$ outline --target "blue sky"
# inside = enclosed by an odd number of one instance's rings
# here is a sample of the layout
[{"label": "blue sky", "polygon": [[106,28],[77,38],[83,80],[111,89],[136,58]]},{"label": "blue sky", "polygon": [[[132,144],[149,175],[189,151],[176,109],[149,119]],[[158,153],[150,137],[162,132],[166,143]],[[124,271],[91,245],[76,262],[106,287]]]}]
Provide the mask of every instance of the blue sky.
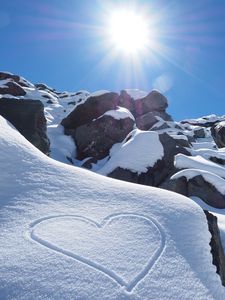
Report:
[{"label": "blue sky", "polygon": [[[82,88],[91,91],[102,89],[118,91],[124,88],[138,88],[150,91],[160,79],[167,80],[165,94],[169,100],[169,111],[176,120],[215,113],[221,115],[225,114],[225,0],[179,0],[175,1],[165,0],[128,1],[86,0],[79,1],[73,0],[58,1],[48,0],[16,0],[1,2],[0,13],[0,69],[21,75],[33,82],[43,82],[59,90],[75,91]],[[154,20],[151,25],[157,36],[157,42],[162,46],[158,49],[151,49],[149,54],[145,55],[140,54],[137,58],[138,64],[132,62],[130,58],[121,53],[111,56],[112,50],[102,33],[107,25],[107,19],[113,10],[117,10],[132,5],[137,12],[144,12],[148,20]]]}]

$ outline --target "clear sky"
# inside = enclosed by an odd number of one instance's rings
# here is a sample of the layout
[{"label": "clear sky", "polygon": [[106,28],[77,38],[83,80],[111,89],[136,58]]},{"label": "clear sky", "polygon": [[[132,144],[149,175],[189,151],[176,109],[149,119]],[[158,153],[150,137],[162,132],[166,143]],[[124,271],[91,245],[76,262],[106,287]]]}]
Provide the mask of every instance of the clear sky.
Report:
[{"label": "clear sky", "polygon": [[[75,91],[81,89],[85,89],[91,92],[100,89],[118,91],[124,88],[137,88],[149,91],[153,88],[161,89],[169,100],[169,111],[176,120],[200,116],[215,113],[221,115],[225,114],[225,0],[141,0],[137,1],[75,0],[14,0],[12,1],[1,1],[0,12],[0,69],[21,75],[33,82],[43,82],[59,90]],[[139,15],[143,15],[152,34],[151,38],[152,44],[148,48],[133,55],[114,49],[107,36],[107,29],[111,15],[116,11],[133,9]]]}]

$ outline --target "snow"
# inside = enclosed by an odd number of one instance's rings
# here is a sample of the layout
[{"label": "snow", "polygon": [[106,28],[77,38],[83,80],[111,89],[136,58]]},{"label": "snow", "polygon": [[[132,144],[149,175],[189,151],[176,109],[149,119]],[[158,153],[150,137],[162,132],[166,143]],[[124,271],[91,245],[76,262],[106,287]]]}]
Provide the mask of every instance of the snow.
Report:
[{"label": "snow", "polygon": [[214,149],[215,151],[216,146],[215,142],[211,141],[208,142],[208,141],[204,142],[196,142],[192,144],[194,150],[195,148],[195,150],[202,149],[209,149],[213,150]]},{"label": "snow", "polygon": [[102,169],[101,168],[98,172],[105,175],[110,173],[118,167],[132,171],[132,172],[143,173],[147,172],[147,168],[154,166],[155,163],[163,157],[164,153],[163,147],[160,142],[158,133],[151,131],[143,131],[136,129],[131,132],[121,144],[117,144],[113,146],[110,152],[110,158]]},{"label": "snow", "polygon": [[96,91],[92,93],[88,96],[88,98],[92,97],[96,97],[99,96],[109,93],[111,93],[107,90],[99,90],[97,91]]},{"label": "snow", "polygon": [[171,179],[176,179],[182,177],[186,177],[188,181],[189,180],[199,175],[203,177],[205,181],[206,181],[215,187],[221,194],[225,195],[225,180],[218,176],[210,172],[197,169],[186,169],[188,170],[183,170],[178,172],[171,177]]},{"label": "snow", "polygon": [[125,89],[125,90],[127,93],[128,94],[135,100],[143,98],[147,96],[148,94],[148,92],[137,89]]},{"label": "snow", "polygon": [[[0,299],[83,299],[87,300],[104,299],[140,299],[144,300],[155,299],[225,299],[225,293],[212,261],[209,244],[210,238],[205,216],[201,208],[188,198],[165,190],[132,184],[104,177],[94,173],[58,162],[44,155],[24,138],[6,121],[0,116],[0,147],[1,151],[0,162],[1,167],[0,192]],[[130,143],[136,137],[142,139],[142,132],[133,132]]]},{"label": "snow", "polygon": [[194,157],[190,157],[182,154],[179,154],[175,156],[175,160],[174,163],[175,167],[179,169],[184,169],[188,168],[193,169],[199,169],[205,171],[209,171],[207,172],[213,173],[221,177],[225,178],[225,168],[217,164],[206,159],[201,156],[198,155]]},{"label": "snow", "polygon": [[47,128],[47,135],[51,142],[50,145],[50,157],[56,160],[67,164],[73,162],[73,158],[75,157],[75,146],[74,142],[71,137],[64,134],[64,130],[63,126],[59,125],[49,125]]},{"label": "snow", "polygon": [[11,81],[13,80],[7,79],[4,80],[0,80],[0,88],[9,88],[7,87],[9,86],[5,85]]},{"label": "snow", "polygon": [[128,118],[129,118],[135,121],[135,118],[134,117],[128,109],[121,107],[116,107],[118,108],[114,110],[110,110],[106,112],[101,116],[98,118],[100,118],[107,115],[108,116],[110,116],[117,120]]},{"label": "snow", "polygon": [[225,162],[225,155],[224,151],[221,151],[209,149],[199,149],[195,150],[193,149],[188,150],[190,151],[193,156],[195,156],[199,155],[207,159],[209,159],[213,157],[219,159],[223,159]]}]

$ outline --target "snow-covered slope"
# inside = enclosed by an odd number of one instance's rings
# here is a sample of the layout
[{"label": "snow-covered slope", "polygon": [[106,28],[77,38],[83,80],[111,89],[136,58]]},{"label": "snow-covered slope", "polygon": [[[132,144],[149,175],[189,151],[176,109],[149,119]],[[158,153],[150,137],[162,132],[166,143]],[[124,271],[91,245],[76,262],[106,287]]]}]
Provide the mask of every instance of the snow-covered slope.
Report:
[{"label": "snow-covered slope", "polygon": [[52,160],[40,152],[27,141],[6,121],[0,116],[0,163],[1,167],[0,190],[0,299],[131,299],[225,299],[225,293],[212,261],[209,244],[210,238],[204,213],[192,200],[171,192],[114,180]]}]

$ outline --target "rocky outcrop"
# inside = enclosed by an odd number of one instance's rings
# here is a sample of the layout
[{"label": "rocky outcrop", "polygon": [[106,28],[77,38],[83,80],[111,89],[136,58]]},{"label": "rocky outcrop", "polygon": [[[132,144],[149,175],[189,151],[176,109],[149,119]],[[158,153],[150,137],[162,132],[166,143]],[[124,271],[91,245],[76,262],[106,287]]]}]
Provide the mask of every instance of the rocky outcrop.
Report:
[{"label": "rocky outcrop", "polygon": [[63,125],[65,129],[65,133],[69,135],[74,135],[76,130],[79,126],[87,124],[93,120],[96,119],[105,113],[105,112],[116,108],[117,105],[118,93],[108,92],[100,95],[94,95],[87,98],[87,99],[84,103],[77,105],[73,111],[65,118],[62,120],[61,124]]},{"label": "rocky outcrop", "polygon": [[225,147],[225,121],[223,122],[221,122],[211,127],[211,133],[214,140],[216,144],[219,148],[221,148]]},{"label": "rocky outcrop", "polygon": [[117,119],[110,115],[106,114],[93,121],[81,126],[77,128],[73,137],[77,146],[77,150],[78,158],[92,157],[96,159],[101,159],[108,155],[111,148],[114,144],[118,143],[123,141],[130,131],[132,131],[134,125],[134,121],[127,112],[127,117],[119,119]]},{"label": "rocky outcrop", "polygon": [[49,146],[50,144],[46,134],[46,120],[44,114],[44,107],[40,100],[15,100],[0,98],[0,114],[15,126],[18,131],[28,140],[35,146],[45,154],[49,154]]},{"label": "rocky outcrop", "polygon": [[34,86],[31,83],[22,77],[17,75],[12,74],[8,72],[0,72],[0,81],[3,80],[9,80],[14,82],[18,84],[22,87],[27,87]]},{"label": "rocky outcrop", "polygon": [[0,94],[6,94],[14,96],[24,96],[26,93],[22,87],[17,83],[13,81],[8,81],[2,86],[0,86]]},{"label": "rocky outcrop", "polygon": [[[183,176],[175,177],[176,175],[167,183],[167,185],[165,188],[170,190],[184,195],[190,197],[190,196],[194,196],[198,197],[204,201],[204,202],[213,207],[218,208],[225,208],[225,195],[224,195],[213,185],[201,175],[192,176],[191,178],[187,178],[187,176]],[[187,174],[191,171],[188,170],[184,170],[188,173]]]},{"label": "rocky outcrop", "polygon": [[[160,187],[177,171],[174,165],[174,158],[177,153],[182,153],[188,155],[190,154],[183,148],[179,146],[175,140],[166,133],[159,135],[159,139],[162,145],[164,150],[164,154],[162,159],[158,160],[154,166],[148,167],[146,172],[133,172],[132,170],[124,169],[120,167],[117,168],[108,174],[109,177],[126,181],[152,186]],[[151,151],[151,147],[150,149],[146,149],[146,151]]]},{"label": "rocky outcrop", "polygon": [[204,210],[207,219],[209,231],[210,231],[212,237],[210,243],[212,256],[213,258],[213,263],[216,267],[217,268],[217,272],[219,275],[221,279],[222,284],[225,286],[225,257],[223,248],[221,240],[219,228],[218,229],[217,217],[215,216],[211,213],[206,210]]}]

